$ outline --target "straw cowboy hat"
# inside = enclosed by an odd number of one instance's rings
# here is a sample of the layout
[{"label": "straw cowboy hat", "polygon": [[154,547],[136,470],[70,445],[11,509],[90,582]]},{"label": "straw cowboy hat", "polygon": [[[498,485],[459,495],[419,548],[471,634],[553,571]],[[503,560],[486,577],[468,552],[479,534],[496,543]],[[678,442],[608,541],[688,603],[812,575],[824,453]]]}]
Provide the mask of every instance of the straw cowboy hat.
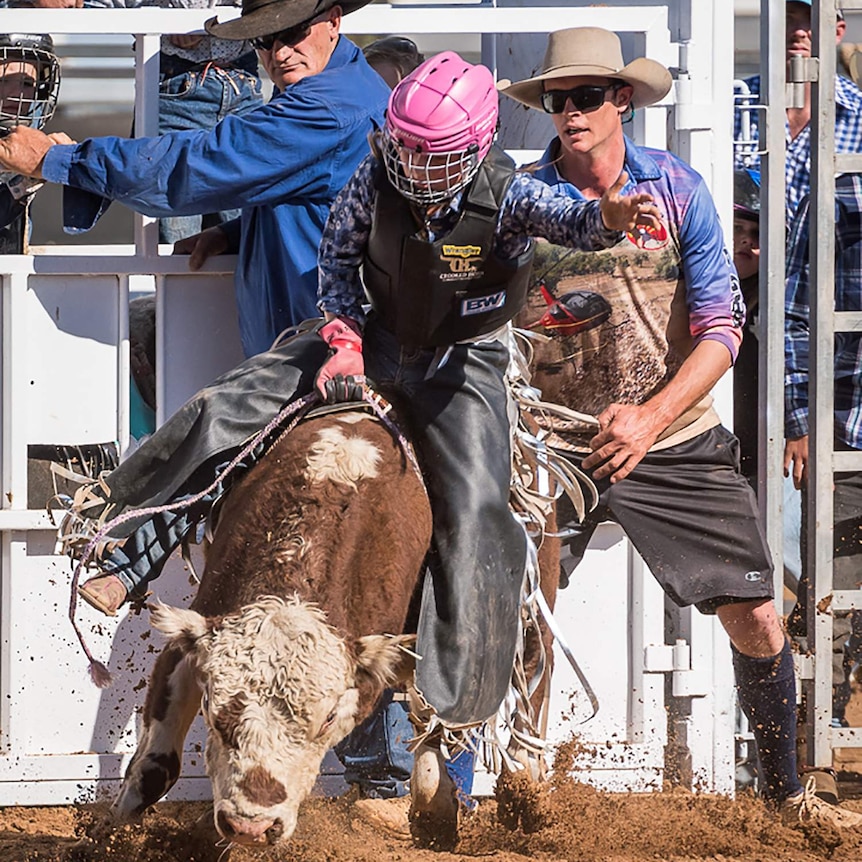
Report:
[{"label": "straw cowboy hat", "polygon": [[343,15],[356,10],[367,4],[371,0],[343,0],[339,3],[334,0],[243,0],[240,17],[220,24],[215,16],[204,23],[207,33],[220,38],[238,40],[246,40],[277,33],[313,19],[337,5],[341,7]]},{"label": "straw cowboy hat", "polygon": [[497,85],[502,93],[530,107],[541,110],[540,100],[545,81],[572,76],[596,76],[620,79],[633,87],[632,106],[641,107],[660,101],[670,90],[673,81],[669,71],[658,62],[640,57],[625,66],[619,38],[614,32],[599,28],[585,27],[560,30],[550,33],[547,49],[541,71],[537,76],[515,83],[502,81]]}]

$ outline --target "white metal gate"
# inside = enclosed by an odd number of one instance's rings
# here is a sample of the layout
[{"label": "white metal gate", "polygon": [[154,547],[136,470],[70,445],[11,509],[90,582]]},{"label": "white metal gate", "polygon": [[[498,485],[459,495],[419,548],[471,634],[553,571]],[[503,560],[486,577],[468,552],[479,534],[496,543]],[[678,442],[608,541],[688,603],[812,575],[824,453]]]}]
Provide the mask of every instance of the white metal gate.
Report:
[{"label": "white metal gate", "polygon": [[[157,293],[160,420],[200,386],[239,359],[230,258],[216,259],[200,273],[188,273],[183,259],[157,255],[154,220],[138,217],[135,249],[68,247],[37,250],[32,257],[0,257],[3,296],[0,382],[2,474],[0,600],[0,805],[61,803],[89,797],[116,782],[135,746],[143,683],[158,643],[144,619],[124,613],[111,621],[82,608],[79,616],[92,648],[115,671],[115,686],[100,693],[87,680],[86,665],[65,617],[69,597],[70,563],[52,555],[53,531],[45,513],[26,509],[27,444],[128,441],[128,338],[126,310],[130,286],[151,285]],[[602,752],[577,763],[586,779],[605,787],[645,790],[660,786],[666,768],[667,694],[673,698],[674,732],[684,749],[682,773],[693,786],[727,793],[733,790],[733,687],[725,636],[714,620],[667,607],[662,593],[615,526],[603,526],[569,590],[561,593],[557,614],[602,703],[599,714],[587,723],[578,690],[559,656],[550,732],[556,741],[576,730],[586,750]],[[547,30],[570,26],[601,26],[621,32],[628,52],[645,53],[675,69],[678,84],[667,104],[640,112],[633,132],[640,142],[665,147],[669,120],[671,142],[712,184],[721,213],[729,215],[732,8],[727,4],[681,0],[668,4],[613,3],[598,8],[581,2],[544,6],[430,8],[372,5],[344,19],[347,33],[476,34],[485,60],[507,78],[540,62]],[[8,29],[23,32],[137,32],[138,88],[136,112],[142,132],[154,130],[158,33],[196,30],[210,10],[51,10],[2,11]],[[206,796],[199,722],[188,739],[181,780],[171,798]],[[180,562],[172,562],[153,588],[164,601],[185,603],[193,590]],[[545,147],[551,124],[544,127],[503,128],[503,145],[523,153]]]}]

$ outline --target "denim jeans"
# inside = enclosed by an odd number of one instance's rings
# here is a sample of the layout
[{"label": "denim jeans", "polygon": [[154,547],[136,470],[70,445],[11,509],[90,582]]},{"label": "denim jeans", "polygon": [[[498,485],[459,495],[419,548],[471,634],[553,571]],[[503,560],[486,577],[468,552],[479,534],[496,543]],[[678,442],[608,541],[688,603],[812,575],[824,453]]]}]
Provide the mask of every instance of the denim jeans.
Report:
[{"label": "denim jeans", "polygon": [[[260,78],[247,70],[231,68],[227,69],[212,65],[202,69],[197,69],[161,78],[159,89],[159,133],[202,129],[209,130],[229,114],[243,114],[260,106],[262,102]],[[160,242],[171,243],[200,232],[203,228],[239,217],[240,209],[233,209],[214,214],[169,217],[160,220]]]},{"label": "denim jeans", "polygon": [[[359,725],[333,749],[345,768],[344,778],[346,782],[359,788],[360,796],[364,798],[389,798],[405,796],[409,791],[408,782],[411,776],[414,758],[408,747],[414,733],[405,702],[393,699],[393,690],[387,690],[374,712]],[[461,803],[470,810],[477,804],[471,798],[475,757],[472,751],[463,750],[446,762],[447,771],[456,785],[456,792]]]},{"label": "denim jeans", "polygon": [[411,775],[414,760],[412,752],[408,751],[408,745],[414,734],[405,703],[393,699],[393,691],[387,690],[375,711],[369,716],[335,747],[334,751],[345,767],[344,779],[347,783],[358,786],[361,796],[367,798],[390,798],[404,796],[408,791],[406,783]]}]

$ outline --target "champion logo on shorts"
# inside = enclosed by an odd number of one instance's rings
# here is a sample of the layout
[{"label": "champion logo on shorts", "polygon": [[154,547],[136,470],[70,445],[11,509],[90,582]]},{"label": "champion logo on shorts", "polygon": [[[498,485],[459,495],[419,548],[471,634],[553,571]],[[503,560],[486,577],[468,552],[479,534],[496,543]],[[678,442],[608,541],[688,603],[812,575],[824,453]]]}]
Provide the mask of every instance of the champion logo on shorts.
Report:
[{"label": "champion logo on shorts", "polygon": [[758,582],[762,581],[762,576],[761,572],[757,571],[748,571],[744,576],[746,581],[753,582]]}]

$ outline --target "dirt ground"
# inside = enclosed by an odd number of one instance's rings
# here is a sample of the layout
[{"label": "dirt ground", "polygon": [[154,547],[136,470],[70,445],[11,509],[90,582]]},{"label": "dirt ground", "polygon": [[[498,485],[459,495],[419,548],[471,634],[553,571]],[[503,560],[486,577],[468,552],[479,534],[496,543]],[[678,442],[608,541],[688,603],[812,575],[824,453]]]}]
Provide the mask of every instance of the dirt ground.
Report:
[{"label": "dirt ground", "polygon": [[[296,833],[282,848],[258,852],[218,845],[209,806],[203,803],[163,803],[147,814],[142,825],[121,828],[109,838],[95,842],[85,837],[89,826],[100,816],[100,806],[53,808],[0,808],[0,861],[7,862],[261,862],[465,862],[482,858],[499,862],[647,862],[818,862],[862,862],[862,834],[839,833],[829,828],[785,828],[754,798],[745,794],[736,800],[674,790],[652,794],[607,794],[563,777],[537,787],[518,777],[498,785],[496,799],[483,801],[476,812],[466,817],[455,853],[420,850],[379,833],[352,817],[350,799],[310,799],[304,806]],[[565,749],[559,755],[555,774],[564,775]],[[850,801],[846,807],[862,810],[862,801]]]}]

